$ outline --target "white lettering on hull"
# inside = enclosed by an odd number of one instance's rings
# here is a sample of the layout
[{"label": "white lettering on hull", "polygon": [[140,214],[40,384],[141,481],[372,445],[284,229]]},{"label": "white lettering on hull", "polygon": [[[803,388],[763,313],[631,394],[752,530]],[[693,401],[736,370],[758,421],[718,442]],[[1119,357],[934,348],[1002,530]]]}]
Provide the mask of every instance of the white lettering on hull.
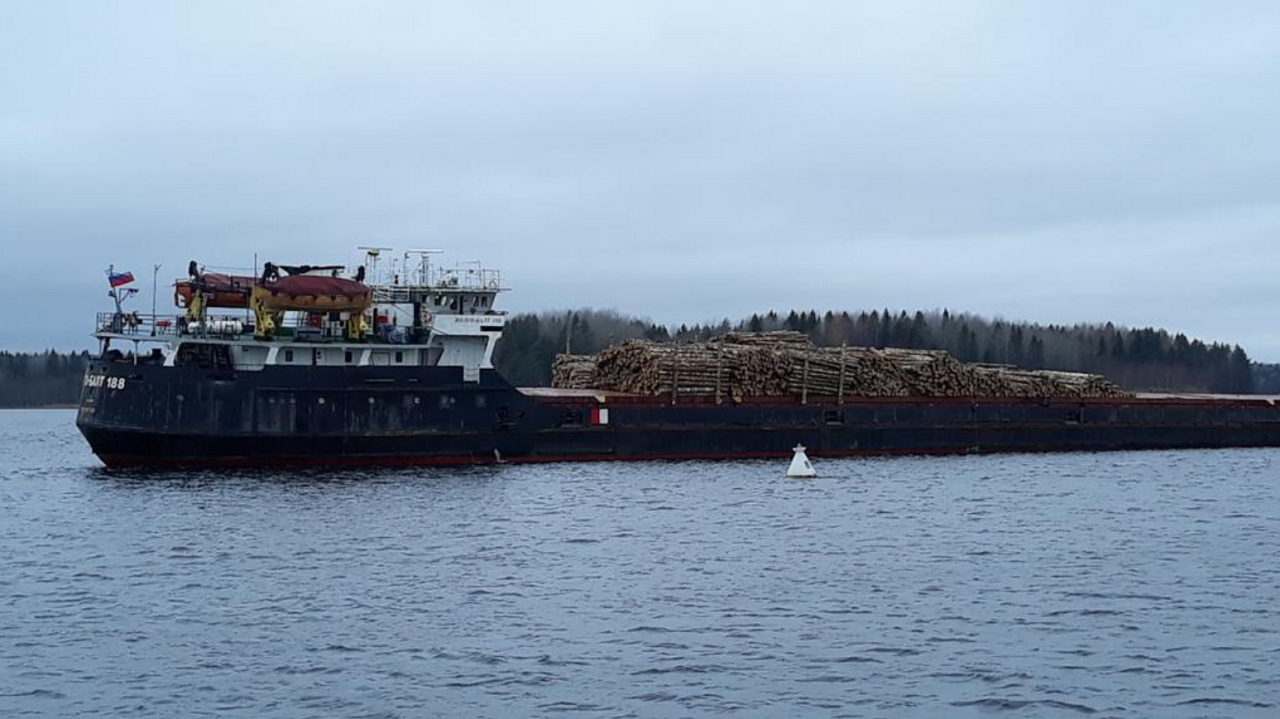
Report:
[{"label": "white lettering on hull", "polygon": [[114,390],[123,390],[126,385],[126,378],[122,377],[111,377],[104,375],[86,375],[84,381],[84,386],[92,388],[104,387]]}]

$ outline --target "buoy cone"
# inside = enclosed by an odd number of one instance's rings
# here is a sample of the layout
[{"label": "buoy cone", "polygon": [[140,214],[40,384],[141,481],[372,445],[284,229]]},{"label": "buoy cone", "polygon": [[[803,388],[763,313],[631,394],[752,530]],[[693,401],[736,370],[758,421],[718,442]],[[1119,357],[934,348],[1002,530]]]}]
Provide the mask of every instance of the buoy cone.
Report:
[{"label": "buoy cone", "polygon": [[787,477],[799,477],[803,478],[816,477],[816,472],[806,454],[806,448],[802,445],[797,444],[793,449],[794,454],[790,465],[787,472]]}]

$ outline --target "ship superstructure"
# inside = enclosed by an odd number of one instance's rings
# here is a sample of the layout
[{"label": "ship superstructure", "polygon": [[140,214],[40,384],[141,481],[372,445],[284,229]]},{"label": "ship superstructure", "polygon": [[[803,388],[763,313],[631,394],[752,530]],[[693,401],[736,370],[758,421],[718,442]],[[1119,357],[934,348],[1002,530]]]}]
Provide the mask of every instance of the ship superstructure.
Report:
[{"label": "ship superstructure", "polygon": [[505,325],[506,315],[495,307],[498,294],[504,291],[499,272],[474,263],[456,268],[439,268],[431,263],[432,251],[408,251],[391,263],[383,262],[383,248],[366,248],[366,261],[348,278],[344,266],[280,265],[269,262],[254,277],[205,272],[193,260],[187,278],[175,281],[175,304],[184,311],[179,315],[146,315],[121,310],[99,314],[96,335],[104,358],[171,367],[192,366],[248,372],[276,366],[362,367],[367,366],[460,367],[464,382],[478,382],[481,370],[492,369],[492,354]]}]

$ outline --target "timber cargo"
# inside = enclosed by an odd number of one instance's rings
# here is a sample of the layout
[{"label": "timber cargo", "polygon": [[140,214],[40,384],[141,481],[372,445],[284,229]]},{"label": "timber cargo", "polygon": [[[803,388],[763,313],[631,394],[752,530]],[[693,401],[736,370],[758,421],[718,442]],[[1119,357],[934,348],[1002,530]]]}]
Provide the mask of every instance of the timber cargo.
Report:
[{"label": "timber cargo", "polygon": [[[556,388],[516,388],[491,365],[507,317],[493,306],[503,288],[498,273],[477,267],[444,270],[432,267],[425,252],[379,271],[379,250],[370,250],[366,264],[350,278],[337,277],[338,267],[291,267],[224,282],[205,279],[194,262],[178,318],[124,313],[118,293],[116,309],[98,317],[99,352],[86,371],[77,423],[96,455],[108,466],[315,466],[448,465],[514,462],[789,457],[796,443],[818,456],[1280,446],[1280,409],[1270,397],[1132,394],[1097,376],[961,363],[943,352],[816,347],[799,333],[735,334],[702,343],[628,343],[592,356],[561,356],[555,365]],[[225,302],[239,312],[233,316],[212,314]]]},{"label": "timber cargo", "polygon": [[662,342],[634,340],[609,348],[597,355],[558,355],[553,366],[553,386],[576,389],[601,389],[678,397],[706,395],[738,401],[749,396],[797,396],[924,397],[1124,397],[1132,395],[1102,376],[1082,373],[1025,369],[1004,365],[962,363],[943,350],[816,346],[801,332],[780,331],[753,333],[732,332],[705,342]]}]

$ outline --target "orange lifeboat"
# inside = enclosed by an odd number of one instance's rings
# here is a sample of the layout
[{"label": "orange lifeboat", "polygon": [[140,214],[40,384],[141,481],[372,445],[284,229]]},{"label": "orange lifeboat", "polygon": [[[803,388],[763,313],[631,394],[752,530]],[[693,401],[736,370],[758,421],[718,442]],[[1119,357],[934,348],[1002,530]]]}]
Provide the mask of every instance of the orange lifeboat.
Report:
[{"label": "orange lifeboat", "polygon": [[223,308],[247,308],[252,290],[255,284],[255,278],[247,276],[239,276],[214,273],[199,274],[195,279],[179,280],[175,282],[175,303],[182,308],[190,307],[193,298],[198,290],[202,290],[209,295],[208,307]]},{"label": "orange lifeboat", "polygon": [[293,311],[322,312],[363,312],[372,303],[372,294],[369,287],[357,281],[340,277],[301,274],[285,276],[271,282],[253,287],[252,292],[255,307],[272,312]]}]

